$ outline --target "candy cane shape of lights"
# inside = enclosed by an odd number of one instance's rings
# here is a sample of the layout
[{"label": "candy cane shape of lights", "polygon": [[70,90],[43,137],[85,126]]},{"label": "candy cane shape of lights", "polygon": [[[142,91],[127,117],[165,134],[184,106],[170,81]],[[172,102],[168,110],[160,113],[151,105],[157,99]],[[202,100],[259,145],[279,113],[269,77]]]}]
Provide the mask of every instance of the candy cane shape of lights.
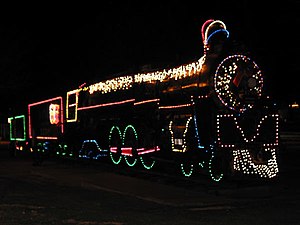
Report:
[{"label": "candy cane shape of lights", "polygon": [[202,26],[201,28],[201,32],[202,40],[204,47],[204,54],[205,54],[208,47],[206,43],[207,43],[205,35],[205,31],[206,31],[208,25],[214,21],[213,19],[208,19],[210,20],[205,21]]},{"label": "candy cane shape of lights", "polygon": [[201,31],[202,39],[204,47],[204,55],[209,49],[209,41],[215,34],[219,32],[223,32],[226,33],[226,37],[228,38],[229,36],[229,32],[227,31],[225,23],[220,20],[208,19],[202,26]]}]

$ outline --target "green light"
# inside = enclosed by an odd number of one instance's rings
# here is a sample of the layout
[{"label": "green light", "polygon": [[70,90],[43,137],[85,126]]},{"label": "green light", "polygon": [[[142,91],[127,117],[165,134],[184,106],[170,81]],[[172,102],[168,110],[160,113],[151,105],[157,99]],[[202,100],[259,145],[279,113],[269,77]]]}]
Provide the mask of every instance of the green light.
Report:
[{"label": "green light", "polygon": [[[19,115],[21,116],[17,116],[8,118],[8,119],[10,122],[10,140],[21,141],[25,141],[26,139],[26,126],[25,115]],[[23,131],[23,136],[21,137],[15,137],[17,136],[16,132],[17,134],[18,128],[16,126],[17,120],[23,120],[23,127],[21,128]]]}]

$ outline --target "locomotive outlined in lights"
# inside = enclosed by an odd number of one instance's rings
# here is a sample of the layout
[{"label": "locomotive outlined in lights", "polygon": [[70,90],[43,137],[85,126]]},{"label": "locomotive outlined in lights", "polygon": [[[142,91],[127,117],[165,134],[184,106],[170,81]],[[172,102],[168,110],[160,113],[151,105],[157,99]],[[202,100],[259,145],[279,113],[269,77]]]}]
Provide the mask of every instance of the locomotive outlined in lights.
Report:
[{"label": "locomotive outlined in lights", "polygon": [[231,41],[225,24],[219,20],[210,19],[203,24],[201,31],[204,49],[202,57],[193,62],[171,68],[113,77],[93,84],[84,84],[74,90],[68,91],[65,95],[30,104],[26,114],[9,118],[11,126],[11,141],[15,141],[16,148],[20,151],[27,149],[50,153],[60,157],[67,157],[97,159],[105,157],[115,164],[139,165],[149,170],[165,159],[174,162],[183,176],[191,177],[196,170],[203,171],[214,181],[220,181],[223,177],[238,174],[244,176],[253,176],[270,179],[277,176],[279,171],[277,162],[279,117],[276,111],[271,108],[263,87],[264,82],[262,72],[256,63]]}]

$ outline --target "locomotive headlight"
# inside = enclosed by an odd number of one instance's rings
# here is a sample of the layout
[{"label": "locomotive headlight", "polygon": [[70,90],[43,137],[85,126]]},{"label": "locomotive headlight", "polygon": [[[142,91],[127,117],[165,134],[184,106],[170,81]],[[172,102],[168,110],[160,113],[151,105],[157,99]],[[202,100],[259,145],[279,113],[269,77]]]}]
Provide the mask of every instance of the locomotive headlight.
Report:
[{"label": "locomotive headlight", "polygon": [[251,90],[252,89],[257,86],[257,82],[256,79],[251,77],[251,78],[248,79],[248,86]]},{"label": "locomotive headlight", "polygon": [[227,107],[238,112],[243,112],[248,109],[252,107],[256,99],[261,95],[263,83],[262,74],[256,63],[252,60],[246,56],[242,55],[232,55],[224,59],[219,65],[214,76],[214,86],[215,92],[221,102]]}]

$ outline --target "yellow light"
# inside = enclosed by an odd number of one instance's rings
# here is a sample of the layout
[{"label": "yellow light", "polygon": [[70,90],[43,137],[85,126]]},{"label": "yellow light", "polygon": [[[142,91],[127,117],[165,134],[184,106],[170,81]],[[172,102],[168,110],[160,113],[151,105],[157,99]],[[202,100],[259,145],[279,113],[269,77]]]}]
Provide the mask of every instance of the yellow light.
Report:
[{"label": "yellow light", "polygon": [[299,104],[295,102],[289,106],[292,108],[299,108]]}]

